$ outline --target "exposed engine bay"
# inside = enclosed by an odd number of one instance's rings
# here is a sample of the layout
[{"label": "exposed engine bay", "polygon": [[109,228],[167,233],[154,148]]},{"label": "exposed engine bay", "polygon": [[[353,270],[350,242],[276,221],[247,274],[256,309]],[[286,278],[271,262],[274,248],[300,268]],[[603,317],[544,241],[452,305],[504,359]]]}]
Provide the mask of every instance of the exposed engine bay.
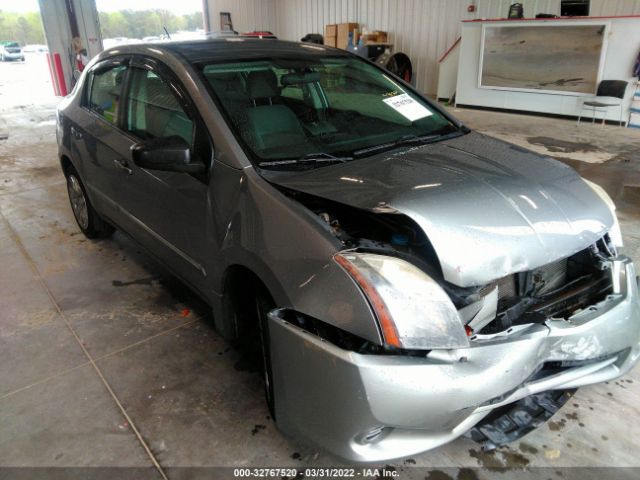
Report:
[{"label": "exposed engine bay", "polygon": [[436,280],[449,296],[456,307],[470,339],[481,338],[507,331],[514,326],[544,322],[549,318],[564,319],[601,301],[612,292],[612,279],[609,273],[610,259],[616,256],[616,250],[608,235],[604,236],[593,245],[570,256],[527,271],[515,273],[481,286],[463,288],[446,281],[443,277],[437,254],[422,229],[410,218],[381,205],[378,212],[367,211],[296,191],[286,190],[286,194],[294,198],[318,215],[345,248],[400,257],[418,266]]}]

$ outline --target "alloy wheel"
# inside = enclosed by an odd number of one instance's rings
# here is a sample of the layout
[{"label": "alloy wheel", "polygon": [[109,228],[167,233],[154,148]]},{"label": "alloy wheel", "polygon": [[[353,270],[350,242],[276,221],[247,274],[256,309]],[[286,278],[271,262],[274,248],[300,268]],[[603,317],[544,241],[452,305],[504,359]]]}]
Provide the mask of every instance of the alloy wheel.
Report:
[{"label": "alloy wheel", "polygon": [[69,175],[67,179],[67,188],[72,209],[75,217],[80,227],[84,230],[88,229],[89,225],[89,217],[87,201],[79,181],[74,175]]}]

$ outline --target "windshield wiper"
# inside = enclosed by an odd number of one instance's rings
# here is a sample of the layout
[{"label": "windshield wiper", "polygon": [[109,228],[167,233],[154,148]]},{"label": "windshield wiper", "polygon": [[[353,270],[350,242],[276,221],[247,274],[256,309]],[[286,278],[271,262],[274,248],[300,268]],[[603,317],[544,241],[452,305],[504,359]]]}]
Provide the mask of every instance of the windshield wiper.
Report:
[{"label": "windshield wiper", "polygon": [[299,164],[320,163],[342,163],[353,160],[353,157],[339,157],[323,152],[318,153],[311,153],[297,159],[292,159],[269,161],[260,162],[258,165],[261,167],[278,166]]},{"label": "windshield wiper", "polygon": [[388,150],[405,145],[423,145],[448,139],[463,134],[459,131],[455,131],[447,134],[433,134],[421,136],[413,135],[406,135],[401,137],[393,142],[378,145],[361,149],[353,152],[354,157],[358,157],[380,151]]},{"label": "windshield wiper", "polygon": [[442,137],[442,135],[438,134],[433,134],[431,135],[420,136],[414,135],[406,135],[401,137],[394,142],[396,146],[400,145],[419,144],[423,144],[430,143],[433,141]]}]

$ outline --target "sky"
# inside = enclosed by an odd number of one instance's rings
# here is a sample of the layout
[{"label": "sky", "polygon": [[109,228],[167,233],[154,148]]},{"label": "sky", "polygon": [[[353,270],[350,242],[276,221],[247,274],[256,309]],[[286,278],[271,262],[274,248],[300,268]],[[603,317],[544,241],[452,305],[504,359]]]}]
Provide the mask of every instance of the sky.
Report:
[{"label": "sky", "polygon": [[[99,0],[95,0],[99,11],[115,11],[127,9],[138,10],[155,9],[165,9],[177,14],[182,14],[191,13],[202,10],[202,0]],[[0,10],[8,12],[16,12],[21,13],[39,11],[38,0],[0,0]]]}]

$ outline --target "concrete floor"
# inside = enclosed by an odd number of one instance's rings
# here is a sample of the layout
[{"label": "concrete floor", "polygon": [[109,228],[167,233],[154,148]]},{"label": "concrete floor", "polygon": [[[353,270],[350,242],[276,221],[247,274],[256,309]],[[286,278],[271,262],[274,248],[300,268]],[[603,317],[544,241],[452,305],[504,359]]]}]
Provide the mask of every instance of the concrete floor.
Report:
[{"label": "concrete floor", "polygon": [[[84,239],[74,222],[56,157],[53,101],[3,102],[12,87],[0,84],[0,132],[10,136],[0,142],[0,404],[0,466],[106,466],[151,467],[151,478],[180,477],[178,466],[285,466],[338,465],[342,461],[283,436],[269,419],[258,374],[246,370],[242,354],[228,347],[214,331],[207,307],[118,231],[112,239],[94,242]],[[515,444],[484,454],[475,443],[463,438],[435,451],[391,464],[406,478],[491,478],[499,468],[550,467],[547,477],[568,478],[575,472],[561,467],[640,467],[639,405],[640,369],[612,383],[583,388],[549,423]],[[470,110],[455,110],[455,114],[480,131],[560,157],[606,188],[617,201],[628,254],[640,261],[640,194],[640,131],[585,125],[578,129],[572,121]],[[0,64],[0,79],[6,79],[5,71],[18,66]],[[462,467],[486,468],[471,472]]]}]

